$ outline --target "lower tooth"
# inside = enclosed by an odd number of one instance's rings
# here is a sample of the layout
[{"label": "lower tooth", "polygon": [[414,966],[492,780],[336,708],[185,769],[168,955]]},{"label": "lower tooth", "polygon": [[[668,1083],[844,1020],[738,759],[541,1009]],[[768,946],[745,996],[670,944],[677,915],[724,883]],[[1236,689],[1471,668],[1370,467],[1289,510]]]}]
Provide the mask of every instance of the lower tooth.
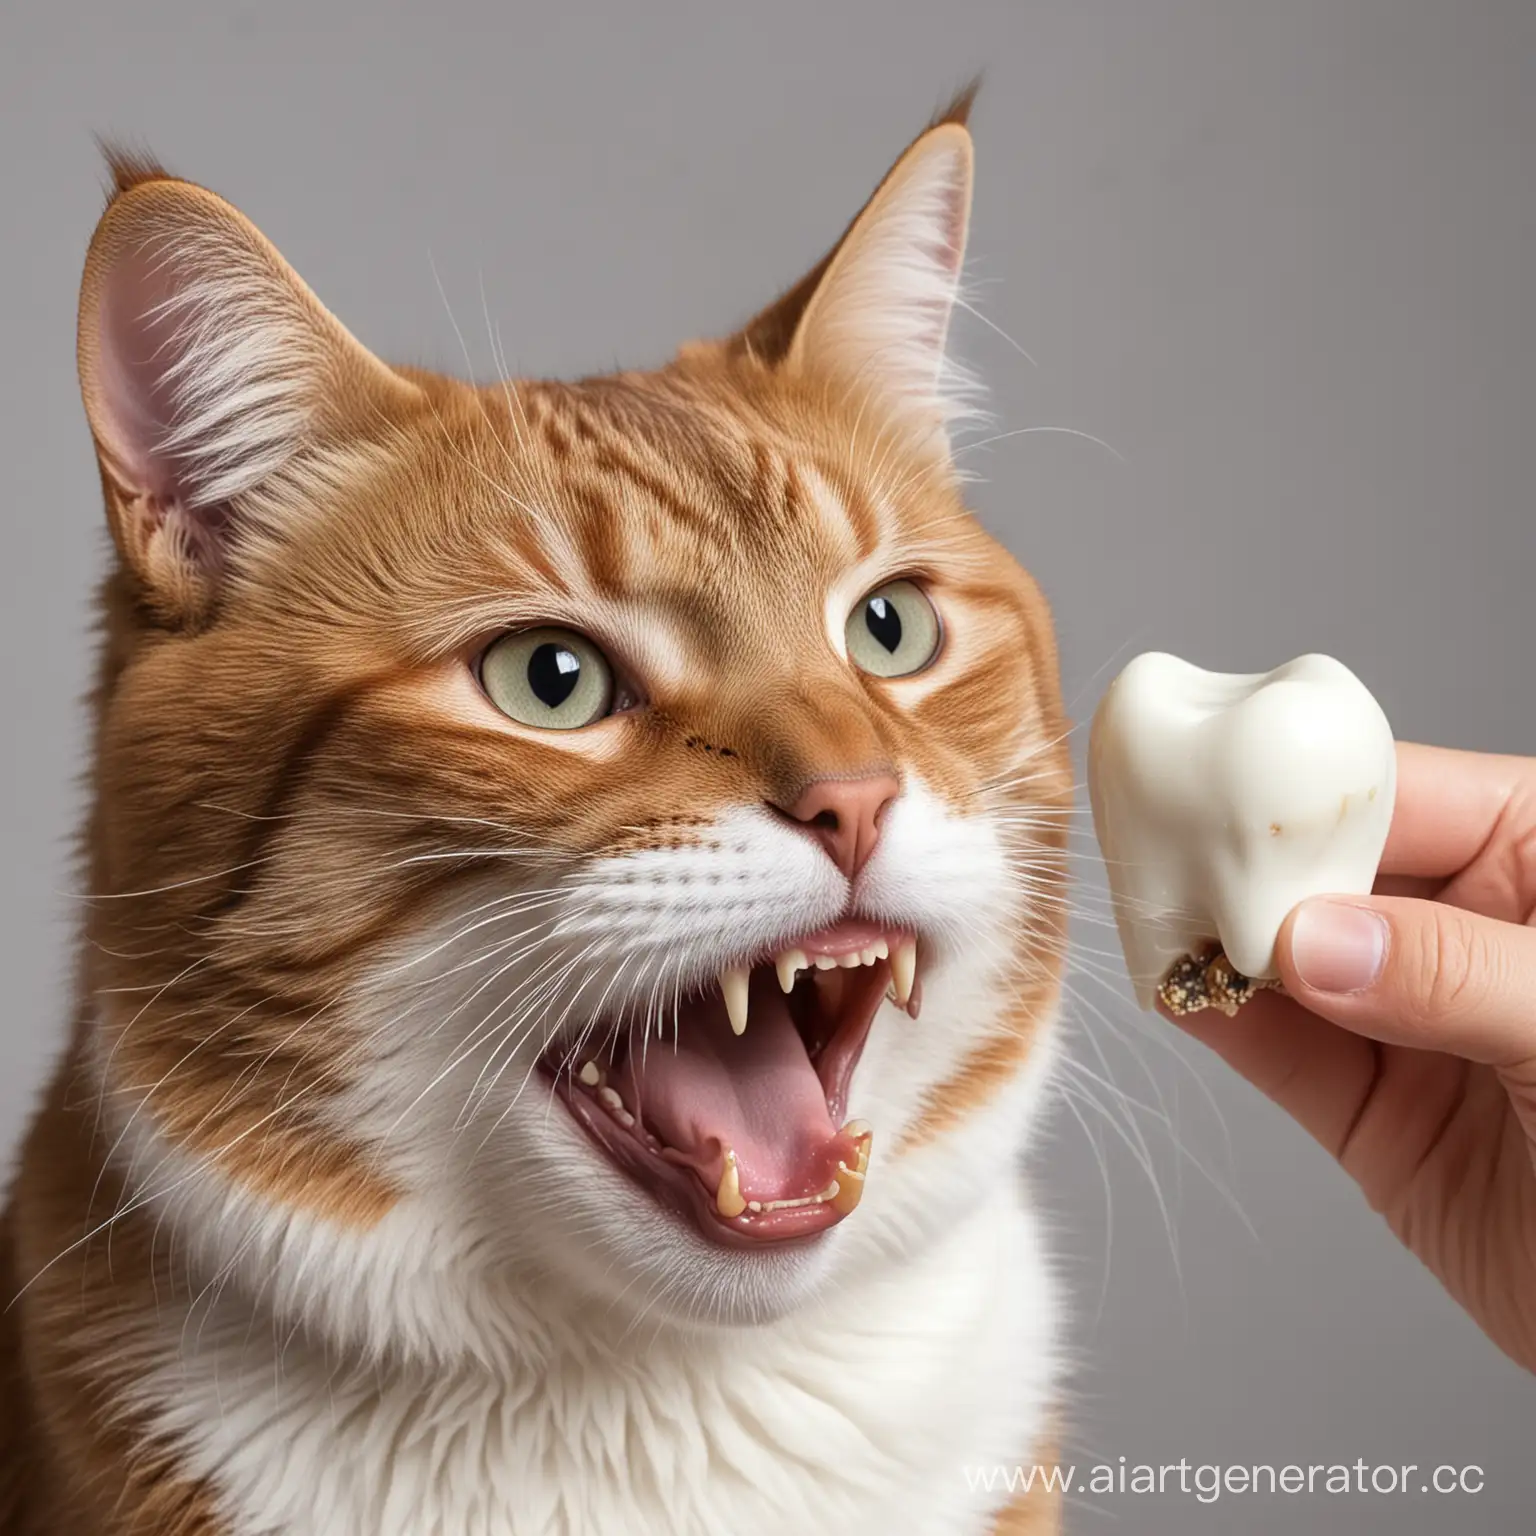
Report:
[{"label": "lower tooth", "polygon": [[840,1163],[830,1202],[839,1215],[846,1216],[856,1208],[862,1197],[865,1179],[862,1173],[847,1168],[845,1164]]},{"label": "lower tooth", "polygon": [[872,1142],[872,1130],[866,1121],[855,1119],[844,1124],[843,1133],[855,1137],[858,1142],[854,1168],[840,1161],[830,1197],[830,1201],[840,1216],[846,1216],[856,1208],[862,1198]]},{"label": "lower tooth", "polygon": [[716,1206],[719,1213],[728,1220],[740,1216],[748,1207],[741,1194],[739,1176],[734,1152],[728,1148],[725,1153],[724,1164],[716,1196]]},{"label": "lower tooth", "polygon": [[600,1083],[602,1074],[596,1063],[588,1060],[580,1069],[579,1076],[581,1083],[589,1087],[595,1087]]},{"label": "lower tooth", "polygon": [[808,1196],[762,1203],[761,1209],[766,1213],[778,1210],[804,1207],[828,1202],[834,1198],[839,1187],[835,1178],[826,1189]]}]

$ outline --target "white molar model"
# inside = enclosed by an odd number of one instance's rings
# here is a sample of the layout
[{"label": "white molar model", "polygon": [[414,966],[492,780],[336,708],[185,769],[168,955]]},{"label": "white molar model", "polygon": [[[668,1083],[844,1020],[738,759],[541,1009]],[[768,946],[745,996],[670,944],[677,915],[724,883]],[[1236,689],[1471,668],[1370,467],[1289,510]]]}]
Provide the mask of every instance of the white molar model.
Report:
[{"label": "white molar model", "polygon": [[[1160,994],[1175,1012],[1242,1002],[1253,982],[1273,981],[1275,940],[1286,915],[1304,898],[1329,893],[1368,894],[1375,879],[1392,815],[1396,779],[1393,734],[1380,705],[1349,669],[1326,655],[1305,655],[1263,675],[1208,672],[1166,653],[1146,653],[1134,659],[1111,685],[1094,716],[1089,743],[1089,787],[1096,832],[1104,858],[1120,937],[1138,1004],[1149,1009]],[[1219,945],[1239,990],[1180,1006],[1180,968],[1203,970]]]}]

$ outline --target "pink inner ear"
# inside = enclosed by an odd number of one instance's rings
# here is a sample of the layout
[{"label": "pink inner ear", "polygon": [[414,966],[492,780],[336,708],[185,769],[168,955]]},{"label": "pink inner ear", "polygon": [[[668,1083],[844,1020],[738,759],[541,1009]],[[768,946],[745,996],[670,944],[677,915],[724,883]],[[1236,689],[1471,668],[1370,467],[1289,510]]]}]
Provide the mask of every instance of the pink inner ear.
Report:
[{"label": "pink inner ear", "polygon": [[[969,212],[968,197],[964,184],[956,178],[944,191],[944,213],[935,231],[937,238],[928,244],[926,253],[936,269],[957,278],[963,262]],[[941,359],[951,320],[953,304],[952,300],[930,303],[931,319],[924,339]]]},{"label": "pink inner ear", "polygon": [[175,370],[184,359],[183,329],[189,317],[176,299],[182,295],[187,275],[177,272],[175,259],[162,252],[144,250],[116,260],[102,285],[98,314],[98,432],[105,448],[130,487],[167,504],[181,499],[175,457],[164,448],[176,423]]}]

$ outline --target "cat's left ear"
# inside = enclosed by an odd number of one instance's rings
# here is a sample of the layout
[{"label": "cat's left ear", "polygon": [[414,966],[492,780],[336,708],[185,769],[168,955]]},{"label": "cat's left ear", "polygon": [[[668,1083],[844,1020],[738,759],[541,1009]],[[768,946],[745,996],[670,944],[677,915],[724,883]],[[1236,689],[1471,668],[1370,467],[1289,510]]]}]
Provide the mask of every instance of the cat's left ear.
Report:
[{"label": "cat's left ear", "polygon": [[936,119],[901,156],[833,249],[809,274],[733,338],[731,346],[793,373],[833,377],[855,391],[872,393],[918,428],[927,427],[942,439],[951,420],[966,408],[964,381],[945,355],[950,319],[959,294],[973,186],[973,148],[967,122],[974,86]]}]

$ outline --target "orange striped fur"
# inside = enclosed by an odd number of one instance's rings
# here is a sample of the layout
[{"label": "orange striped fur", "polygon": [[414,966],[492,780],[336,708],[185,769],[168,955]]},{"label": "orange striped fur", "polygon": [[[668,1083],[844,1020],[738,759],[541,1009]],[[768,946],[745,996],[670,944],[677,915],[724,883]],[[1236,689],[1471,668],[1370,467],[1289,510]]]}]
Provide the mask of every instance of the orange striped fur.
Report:
[{"label": "orange striped fur", "polygon": [[[912,1114],[876,1142],[889,1167],[938,1159],[1025,1075],[1054,1010],[1063,937],[1064,821],[1072,788],[1050,615],[1036,584],[967,512],[938,407],[840,353],[829,307],[860,302],[859,241],[935,155],[969,171],[968,96],[921,137],[827,259],[732,337],[691,344],[663,369],[568,382],[521,381],[482,386],[380,363],[344,330],[253,227],[220,198],[147,164],[121,160],[83,278],[79,363],[118,562],[103,587],[77,1029],[22,1154],[0,1257],[17,1300],[1,1338],[0,1521],[6,1531],[245,1536],[233,1482],[202,1469],[139,1392],[139,1369],[164,1342],[151,1320],[186,1313],[179,1348],[197,1349],[198,1320],[244,1305],[258,1334],[299,1328],[188,1199],[205,1187],[360,1252],[423,1202],[416,1168],[357,1106],[393,1093],[377,980],[512,871],[542,890],[603,859],[712,847],[724,815],[793,799],[804,783],[891,767],[954,819],[990,816],[1029,887],[997,962],[998,1013],[913,1089]],[[562,740],[499,716],[476,686],[472,663],[491,638],[533,624],[562,624],[597,637],[644,704]],[[943,619],[943,652],[928,674],[890,683],[858,673],[829,646],[828,607],[898,575],[922,583]],[[179,373],[143,382],[159,364],[122,337],[158,305],[174,318]],[[974,1530],[1054,1531],[1053,1508],[991,1512]],[[410,1095],[380,1112],[410,1124]]]}]

